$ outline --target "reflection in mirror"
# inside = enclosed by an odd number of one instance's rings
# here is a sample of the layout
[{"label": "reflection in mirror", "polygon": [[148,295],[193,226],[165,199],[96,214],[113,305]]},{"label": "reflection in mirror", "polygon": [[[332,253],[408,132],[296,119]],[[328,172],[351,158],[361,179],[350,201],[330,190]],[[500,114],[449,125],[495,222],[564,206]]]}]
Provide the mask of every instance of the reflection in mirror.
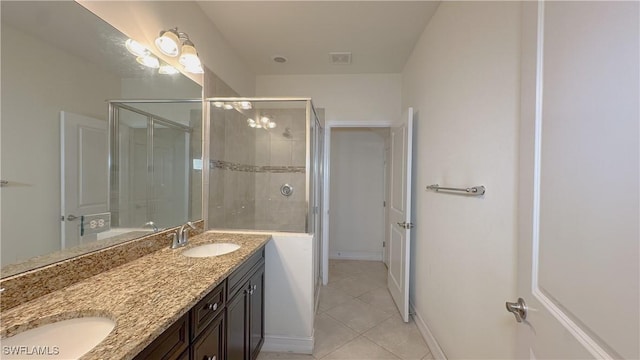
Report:
[{"label": "reflection in mirror", "polygon": [[3,2],[1,6],[1,76],[0,178],[7,182],[0,190],[0,232],[1,276],[5,277],[151,233],[155,228],[165,228],[201,218],[201,86],[181,74],[165,75],[139,64],[124,46],[127,37],[75,2],[65,1]]},{"label": "reflection in mirror", "polygon": [[201,135],[200,126],[202,117],[200,100],[180,102],[150,101],[143,100],[134,102],[111,101],[111,108],[111,168],[110,175],[111,189],[110,204],[112,224],[120,229],[134,229],[142,224],[152,228],[171,226],[201,217],[200,201],[193,202],[189,200],[201,196]]}]

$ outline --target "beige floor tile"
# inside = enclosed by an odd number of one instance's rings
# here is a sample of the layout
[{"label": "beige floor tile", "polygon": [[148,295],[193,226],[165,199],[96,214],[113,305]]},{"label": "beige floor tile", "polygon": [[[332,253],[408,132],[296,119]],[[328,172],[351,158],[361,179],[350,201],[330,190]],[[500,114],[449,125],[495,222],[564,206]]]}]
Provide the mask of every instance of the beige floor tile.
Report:
[{"label": "beige floor tile", "polygon": [[259,360],[271,360],[275,359],[290,360],[314,360],[315,358],[314,356],[305,354],[286,353],[276,352],[261,352],[257,358]]},{"label": "beige floor tile", "polygon": [[399,358],[381,347],[372,342],[368,339],[363,337],[358,337],[350,342],[324,357],[321,359],[356,359],[360,360],[371,359],[381,359],[394,360]]},{"label": "beige floor tile", "polygon": [[367,338],[403,359],[414,359],[418,360],[423,358],[426,354],[430,352],[423,338],[414,322],[404,323],[399,315],[394,315],[363,334]]},{"label": "beige floor tile", "polygon": [[362,272],[362,261],[344,260],[330,260],[329,269],[330,273],[332,271],[342,273],[346,273],[352,275],[358,274],[358,273]]},{"label": "beige floor tile", "polygon": [[382,287],[365,293],[358,297],[358,299],[372,306],[376,309],[391,314],[397,314],[398,310],[393,300],[389,291],[386,287]]},{"label": "beige floor tile", "polygon": [[370,329],[392,316],[391,314],[375,309],[374,307],[357,299],[352,299],[325,312],[326,313],[355,331],[359,334],[369,329]]},{"label": "beige floor tile", "polygon": [[327,286],[340,290],[349,295],[353,297],[357,297],[365,293],[383,286],[378,282],[368,278],[364,277],[350,277],[335,281],[330,281]]},{"label": "beige floor tile", "polygon": [[362,273],[365,273],[373,276],[377,276],[386,278],[387,271],[387,267],[382,262],[374,261],[363,261],[359,262],[358,266]]},{"label": "beige floor tile", "polygon": [[320,290],[319,309],[320,312],[324,312],[334,307],[353,299],[353,297],[347,294],[343,291],[335,288],[327,286],[323,286]]},{"label": "beige floor tile", "polygon": [[315,330],[314,334],[315,340],[313,355],[317,358],[320,358],[332,352],[353,339],[357,336],[356,332],[324,313],[316,315],[315,320]]},{"label": "beige floor tile", "polygon": [[261,353],[258,359],[262,360],[281,359],[286,360],[309,359],[399,359],[432,360],[433,357],[416,326],[413,322],[405,324],[400,317],[386,286],[387,270],[382,262],[342,260],[329,260],[329,285],[321,288],[318,312],[315,318],[315,347],[313,356],[288,353]]}]

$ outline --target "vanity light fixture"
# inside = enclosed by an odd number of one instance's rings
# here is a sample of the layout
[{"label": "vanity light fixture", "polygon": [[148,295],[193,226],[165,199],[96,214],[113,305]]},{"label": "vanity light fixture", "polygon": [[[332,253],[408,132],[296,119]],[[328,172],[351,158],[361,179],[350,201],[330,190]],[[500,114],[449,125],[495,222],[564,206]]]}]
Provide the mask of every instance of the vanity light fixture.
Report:
[{"label": "vanity light fixture", "polygon": [[176,57],[179,52],[180,36],[177,27],[172,29],[161,31],[159,37],[155,40],[155,44],[158,49],[165,55],[172,57]]},{"label": "vanity light fixture", "polygon": [[187,39],[184,42],[181,49],[181,53],[179,59],[180,64],[186,67],[194,67],[201,66],[201,62],[197,55],[196,49],[191,41]]},{"label": "vanity light fixture", "polygon": [[173,57],[179,56],[178,61],[184,68],[188,72],[196,74],[200,74],[204,73],[201,61],[198,56],[195,46],[190,40],[188,34],[183,32],[179,32],[177,27],[167,30],[161,31],[159,37],[155,40],[155,44],[159,51],[168,56]]}]

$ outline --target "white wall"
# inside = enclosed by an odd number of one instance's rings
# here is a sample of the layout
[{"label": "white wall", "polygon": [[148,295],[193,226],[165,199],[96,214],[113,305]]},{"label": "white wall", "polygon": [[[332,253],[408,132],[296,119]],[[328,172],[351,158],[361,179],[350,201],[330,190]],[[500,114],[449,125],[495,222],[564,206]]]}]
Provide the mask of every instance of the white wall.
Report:
[{"label": "white wall", "polygon": [[[414,206],[416,226],[413,239],[412,286],[411,299],[418,317],[417,322],[422,329],[427,325],[447,358],[513,358],[515,349],[515,323],[512,315],[504,311],[504,301],[516,298],[516,187],[519,96],[520,4],[515,2],[443,2],[425,29],[403,72],[402,107],[413,106],[417,113],[414,164]],[[486,185],[488,193],[481,199],[425,191],[425,186],[435,183],[452,186]]]},{"label": "white wall", "polygon": [[315,108],[325,108],[325,120],[333,122],[374,121],[384,121],[388,122],[398,118],[400,111],[400,101],[401,79],[400,74],[357,74],[353,75],[265,75],[256,77],[256,96],[289,96],[312,97]]},{"label": "white wall", "polygon": [[289,233],[273,233],[273,239],[266,245],[265,292],[265,341],[263,347],[263,351],[272,351],[306,353],[310,354],[313,350],[313,328],[315,311],[314,306],[314,269],[310,265],[314,263],[313,259],[316,255],[313,235]]},{"label": "white wall", "polygon": [[[2,220],[2,264],[7,265],[14,262],[60,249],[60,128],[59,113],[63,110],[107,121],[107,105],[103,100],[120,97],[120,78],[98,67],[13,28],[2,24],[2,46],[7,49],[12,48],[21,50],[2,54],[2,159],[2,176],[12,183],[10,187],[2,188],[2,206],[4,210]],[[29,232],[29,237],[23,236],[26,228]]]},{"label": "white wall", "polygon": [[385,194],[384,187],[384,175],[385,139],[380,131],[363,128],[333,128],[331,135],[331,161],[330,184],[331,188],[330,199],[331,204],[329,240],[329,257],[337,259],[382,260],[382,246],[385,236],[385,214],[383,204]]},{"label": "white wall", "polygon": [[[222,36],[214,25],[195,2],[177,1],[96,1],[78,0],[77,2],[128,36],[146,45],[158,55],[153,46],[154,42],[160,31],[176,27],[181,31],[188,33],[190,38],[195,44],[202,62],[218,76],[237,92],[245,96],[252,96],[255,90],[255,75],[244,63]],[[181,68],[176,59],[160,56],[167,62]],[[191,76],[202,85],[202,76]]]}]

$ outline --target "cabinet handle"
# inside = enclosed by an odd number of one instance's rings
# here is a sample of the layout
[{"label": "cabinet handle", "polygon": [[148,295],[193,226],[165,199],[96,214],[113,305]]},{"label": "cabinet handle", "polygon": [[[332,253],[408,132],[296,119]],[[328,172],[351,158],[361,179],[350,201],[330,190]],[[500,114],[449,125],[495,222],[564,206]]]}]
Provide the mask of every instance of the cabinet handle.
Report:
[{"label": "cabinet handle", "polygon": [[218,306],[218,304],[216,303],[212,304],[207,304],[206,308],[209,310],[213,310],[213,311],[217,310]]}]

